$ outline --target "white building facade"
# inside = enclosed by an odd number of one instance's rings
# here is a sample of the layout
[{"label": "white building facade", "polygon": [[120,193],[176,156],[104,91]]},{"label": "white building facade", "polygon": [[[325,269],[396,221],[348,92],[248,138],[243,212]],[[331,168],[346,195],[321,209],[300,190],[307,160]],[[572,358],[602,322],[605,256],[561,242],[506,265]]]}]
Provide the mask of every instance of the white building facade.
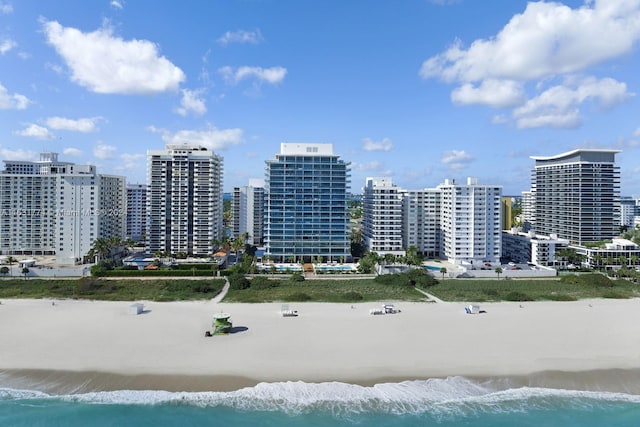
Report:
[{"label": "white building facade", "polygon": [[364,243],[368,250],[382,256],[386,254],[401,255],[405,254],[402,235],[403,221],[402,207],[403,201],[403,193],[401,189],[393,184],[391,178],[367,178],[363,196],[363,218],[362,227]]},{"label": "white building facade", "polygon": [[127,205],[126,228],[126,237],[134,240],[137,242],[144,242],[146,234],[147,184],[127,184]]},{"label": "white building facade", "polygon": [[502,190],[500,186],[479,185],[476,178],[468,178],[466,184],[458,184],[453,180],[448,180],[436,187],[442,191],[441,205],[442,255],[451,262],[457,264],[475,264],[499,262],[501,254],[501,204]]},{"label": "white building facade", "polygon": [[202,146],[185,144],[177,145],[168,144],[165,150],[150,150],[147,154],[148,165],[147,180],[148,189],[147,198],[147,211],[146,240],[147,248],[151,253],[160,252],[173,254],[182,253],[189,255],[211,255],[214,246],[213,242],[218,241],[222,238],[223,196],[222,178],[223,162],[222,157]]},{"label": "white building facade", "polygon": [[441,254],[441,244],[442,240],[441,227],[441,191],[438,189],[423,189],[419,190],[403,190],[402,209],[403,220],[402,229],[403,247],[407,249],[414,246],[419,252],[428,257],[439,257]]},{"label": "white building facade", "polygon": [[262,245],[263,241],[264,227],[264,186],[256,182],[250,182],[250,185],[242,187],[234,187],[232,204],[233,218],[233,237],[237,238],[241,237],[245,238],[245,243],[252,245]]},{"label": "white building facade", "polygon": [[95,165],[76,165],[72,163],[58,161],[58,153],[41,153],[40,160],[34,162],[5,160],[5,169],[0,175],[0,251],[4,254],[37,255],[55,255],[57,264],[70,265],[79,263],[91,248],[96,238],[123,237],[125,233],[126,185],[125,176],[97,175]]}]

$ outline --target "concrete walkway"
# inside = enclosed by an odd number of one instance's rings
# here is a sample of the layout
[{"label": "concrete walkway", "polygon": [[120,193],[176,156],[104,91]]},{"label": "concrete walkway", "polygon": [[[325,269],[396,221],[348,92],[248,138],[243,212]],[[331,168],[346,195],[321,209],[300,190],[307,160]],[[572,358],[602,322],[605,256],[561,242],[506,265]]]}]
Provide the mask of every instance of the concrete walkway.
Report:
[{"label": "concrete walkway", "polygon": [[213,298],[212,301],[215,304],[219,303],[226,295],[229,289],[230,285],[230,284],[227,277],[225,277],[225,284],[223,288],[220,293]]},{"label": "concrete walkway", "polygon": [[416,290],[424,295],[433,301],[437,303],[444,303],[446,302],[438,298],[433,295],[422,290],[417,288],[415,288]]}]

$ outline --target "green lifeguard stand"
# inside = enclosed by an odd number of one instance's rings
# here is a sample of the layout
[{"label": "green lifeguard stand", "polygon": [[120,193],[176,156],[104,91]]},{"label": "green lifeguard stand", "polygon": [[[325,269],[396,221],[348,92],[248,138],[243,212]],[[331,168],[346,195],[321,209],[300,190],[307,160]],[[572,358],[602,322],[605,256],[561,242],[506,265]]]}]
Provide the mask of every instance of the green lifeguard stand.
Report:
[{"label": "green lifeguard stand", "polygon": [[213,335],[228,334],[232,331],[232,323],[230,318],[230,314],[226,313],[220,313],[214,315],[213,320]]}]

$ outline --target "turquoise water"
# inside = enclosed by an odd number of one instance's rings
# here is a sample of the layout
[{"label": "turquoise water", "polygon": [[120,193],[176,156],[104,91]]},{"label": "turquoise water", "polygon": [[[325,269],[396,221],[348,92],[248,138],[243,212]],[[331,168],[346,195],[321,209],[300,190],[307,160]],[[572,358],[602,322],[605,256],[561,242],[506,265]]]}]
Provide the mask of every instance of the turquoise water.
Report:
[{"label": "turquoise water", "polygon": [[492,385],[501,382],[481,383],[458,377],[454,378],[381,384],[369,387],[340,383],[312,384],[297,382],[263,384],[233,392],[174,393],[157,391],[119,391],[53,396],[40,392],[0,388],[0,425],[5,426],[161,426],[368,426],[545,426],[580,427],[603,426],[640,426],[640,396],[620,393],[594,392],[527,387],[507,388]]},{"label": "turquoise water", "polygon": [[422,267],[428,270],[435,271],[440,271],[441,267],[427,265],[423,265]]}]

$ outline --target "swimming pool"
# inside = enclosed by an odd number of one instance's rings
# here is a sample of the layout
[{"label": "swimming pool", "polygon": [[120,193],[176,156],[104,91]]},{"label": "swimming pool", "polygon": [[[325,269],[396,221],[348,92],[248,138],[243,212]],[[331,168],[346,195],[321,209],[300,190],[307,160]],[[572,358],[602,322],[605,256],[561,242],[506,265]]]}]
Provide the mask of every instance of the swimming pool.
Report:
[{"label": "swimming pool", "polygon": [[425,269],[432,271],[437,271],[439,272],[443,267],[434,266],[428,265],[423,265],[422,267]]}]

